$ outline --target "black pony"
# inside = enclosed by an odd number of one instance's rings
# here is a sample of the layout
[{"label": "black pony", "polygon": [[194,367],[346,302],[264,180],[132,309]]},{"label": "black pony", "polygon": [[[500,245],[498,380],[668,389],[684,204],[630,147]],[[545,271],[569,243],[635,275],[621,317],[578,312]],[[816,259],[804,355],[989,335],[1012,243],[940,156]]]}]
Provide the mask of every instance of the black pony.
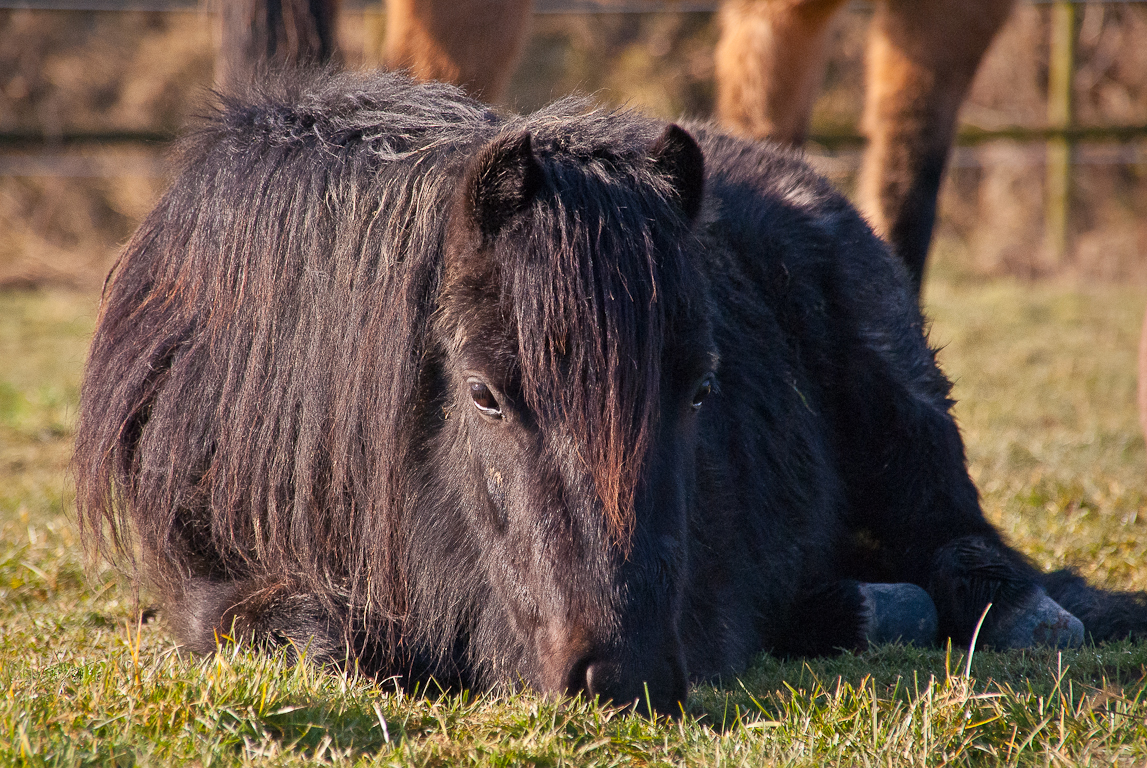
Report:
[{"label": "black pony", "polygon": [[134,557],[186,647],[209,653],[224,634],[265,646],[292,645],[325,662],[355,664],[370,674],[478,687],[517,683],[675,709],[691,680],[737,670],[756,653],[817,654],[897,637],[966,643],[990,601],[980,639],[989,645],[1069,644],[1144,632],[1147,613],[1142,595],[1099,592],[1068,572],[1044,576],[1004,543],[982,514],[950,411],[949,384],[937,367],[904,272],[847,202],[792,154],[727,137],[702,124],[689,130],[568,100],[529,117],[501,118],[447,86],[414,84],[396,75],[311,76],[232,101],[182,144],[182,173],[131,241],[110,279],[84,382],[75,464],[80,514],[89,539]]}]

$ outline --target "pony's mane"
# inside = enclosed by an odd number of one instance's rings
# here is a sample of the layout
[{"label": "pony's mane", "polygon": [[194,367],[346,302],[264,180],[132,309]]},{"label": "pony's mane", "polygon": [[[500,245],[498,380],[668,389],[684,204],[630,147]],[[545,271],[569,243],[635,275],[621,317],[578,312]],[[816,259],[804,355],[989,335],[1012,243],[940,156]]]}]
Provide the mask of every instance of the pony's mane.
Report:
[{"label": "pony's mane", "polygon": [[[560,401],[593,455],[586,458],[613,523],[620,531],[638,471],[625,447],[644,448],[656,402],[656,375],[665,328],[666,267],[654,257],[675,258],[659,228],[657,204],[626,191],[638,177],[671,199],[672,190],[635,155],[601,153],[602,145],[647,146],[655,130],[648,122],[586,111],[586,102],[573,99],[504,126],[492,112],[446,85],[414,85],[403,77],[346,75],[288,80],[228,100],[179,146],[179,178],[134,235],[110,277],[85,379],[76,446],[77,506],[86,537],[106,552],[129,556],[138,540],[146,572],[165,589],[176,589],[188,573],[227,579],[280,574],[389,619],[407,611],[400,550],[421,401],[428,330],[440,281],[446,210],[468,156],[500,130],[527,128],[535,134],[552,190],[572,191],[577,208],[566,208],[557,194],[538,201],[531,247],[508,273],[521,343],[526,397],[541,412]],[[591,252],[616,258],[586,259]]]}]

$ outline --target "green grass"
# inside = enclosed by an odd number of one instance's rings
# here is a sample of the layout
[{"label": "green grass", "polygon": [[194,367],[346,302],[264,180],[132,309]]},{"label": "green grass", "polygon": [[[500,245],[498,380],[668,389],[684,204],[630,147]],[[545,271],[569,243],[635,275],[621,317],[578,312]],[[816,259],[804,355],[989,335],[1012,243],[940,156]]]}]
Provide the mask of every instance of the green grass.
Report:
[{"label": "green grass", "polygon": [[[81,364],[95,315],[95,297],[86,294],[0,292],[0,765],[191,765],[300,764],[315,761],[413,765],[955,765],[1142,764],[1147,758],[1147,644],[1117,644],[1071,652],[975,652],[968,670],[965,652],[886,647],[836,658],[785,662],[763,657],[739,678],[693,689],[682,720],[659,722],[576,701],[517,696],[400,695],[389,687],[227,648],[212,659],[180,657],[161,622],[141,623],[131,588],[105,565],[87,570],[75,529],[67,470]],[[1134,410],[1135,351],[1143,304],[1141,289],[938,279],[926,292],[944,365],[956,382],[959,415],[987,512],[1016,544],[1046,567],[1068,562],[1109,587],[1147,588],[1144,449]]]}]

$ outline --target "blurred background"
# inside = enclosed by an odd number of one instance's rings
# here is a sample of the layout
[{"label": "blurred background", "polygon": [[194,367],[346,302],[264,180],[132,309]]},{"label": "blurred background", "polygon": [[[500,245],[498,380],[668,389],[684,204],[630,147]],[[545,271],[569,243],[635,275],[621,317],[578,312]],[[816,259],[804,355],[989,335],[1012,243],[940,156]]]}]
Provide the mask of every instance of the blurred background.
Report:
[{"label": "blurred background", "polygon": [[[1054,276],[1147,285],[1147,77],[1147,1],[1087,0],[1073,3],[1021,0],[1008,25],[994,43],[964,108],[961,137],[940,201],[941,216],[929,269],[950,279],[1010,276],[1025,278]],[[214,71],[215,18],[203,0],[0,0],[0,286],[98,286],[123,242],[166,184],[165,144],[208,100]],[[575,90],[608,104],[632,106],[659,117],[708,116],[714,104],[713,51],[718,32],[714,4],[607,0],[538,0],[529,43],[513,80],[506,108],[525,112]],[[820,169],[845,190],[851,190],[859,163],[864,38],[871,5],[855,1],[838,24],[824,90],[815,110],[809,152]],[[376,66],[380,59],[386,19],[379,0],[344,0],[340,42],[345,63],[352,67]],[[1067,64],[1070,78],[1056,78],[1053,61]]]}]

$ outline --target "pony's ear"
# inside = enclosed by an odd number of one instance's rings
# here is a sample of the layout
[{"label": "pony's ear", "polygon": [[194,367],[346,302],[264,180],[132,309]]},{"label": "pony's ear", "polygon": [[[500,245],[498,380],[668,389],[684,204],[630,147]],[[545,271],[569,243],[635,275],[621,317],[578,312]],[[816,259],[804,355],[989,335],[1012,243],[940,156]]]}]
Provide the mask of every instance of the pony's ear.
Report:
[{"label": "pony's ear", "polygon": [[696,219],[701,207],[704,188],[704,156],[699,146],[690,134],[676,124],[669,124],[651,147],[649,154],[655,168],[661,173],[669,178],[678,195],[682,210],[690,221]]},{"label": "pony's ear", "polygon": [[473,228],[477,230],[483,241],[493,238],[513,216],[521,212],[532,200],[542,185],[543,175],[541,167],[532,150],[531,136],[527,130],[519,133],[497,138],[489,143],[473,158],[466,172],[463,188],[463,210]]}]

